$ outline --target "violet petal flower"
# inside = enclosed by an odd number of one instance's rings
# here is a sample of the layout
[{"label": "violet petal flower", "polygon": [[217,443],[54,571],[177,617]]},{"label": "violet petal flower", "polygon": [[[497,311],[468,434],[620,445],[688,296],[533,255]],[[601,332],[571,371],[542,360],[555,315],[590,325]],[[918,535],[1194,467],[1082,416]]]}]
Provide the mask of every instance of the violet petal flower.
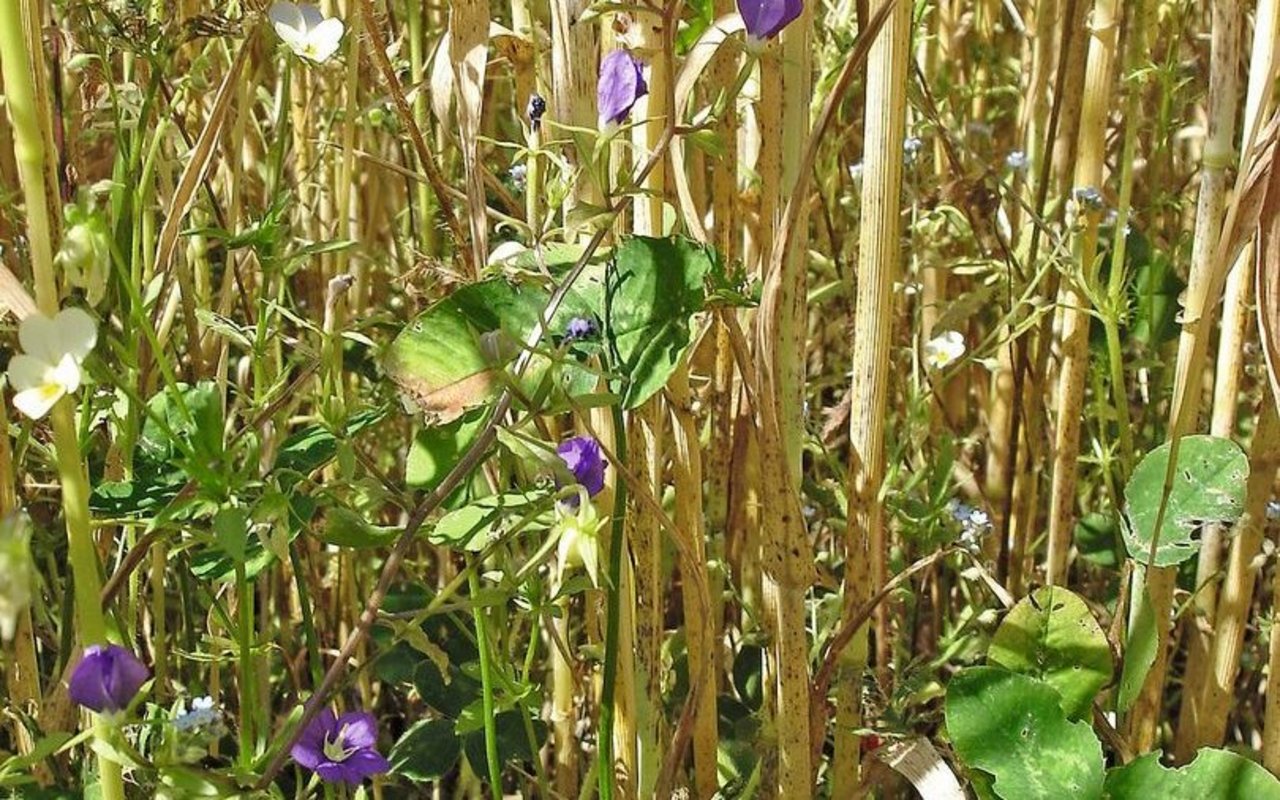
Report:
[{"label": "violet petal flower", "polygon": [[610,53],[601,60],[597,93],[599,119],[601,126],[621,123],[627,118],[636,102],[649,92],[643,74],[643,64],[626,50],[620,49]]},{"label": "violet petal flower", "polygon": [[579,436],[567,440],[557,448],[557,452],[578,483],[586,489],[589,496],[594,496],[602,490],[605,482],[604,473],[606,463],[601,454],[599,443],[594,438]]},{"label": "violet petal flower", "polygon": [[749,37],[759,41],[765,41],[778,35],[787,25],[800,16],[803,9],[803,0],[738,0],[737,5]]},{"label": "violet petal flower", "polygon": [[290,752],[296,763],[314,772],[327,782],[357,784],[370,776],[387,772],[390,764],[376,749],[377,723],[373,716],[366,712],[351,712],[338,717],[329,709],[324,709],[310,722]]},{"label": "violet petal flower", "polygon": [[588,318],[580,317],[574,317],[567,323],[564,334],[565,338],[571,341],[575,341],[593,338],[597,332],[597,328],[594,321]]},{"label": "violet petal flower", "polygon": [[97,713],[113,713],[126,709],[141,687],[150,677],[150,671],[129,650],[114,644],[104,645],[92,645],[86,648],[69,681],[69,695],[74,702]]}]

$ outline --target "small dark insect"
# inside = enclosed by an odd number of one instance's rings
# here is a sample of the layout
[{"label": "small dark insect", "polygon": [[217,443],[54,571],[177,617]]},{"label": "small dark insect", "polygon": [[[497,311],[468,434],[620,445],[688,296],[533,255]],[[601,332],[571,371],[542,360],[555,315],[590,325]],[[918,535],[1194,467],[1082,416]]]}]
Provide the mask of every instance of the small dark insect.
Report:
[{"label": "small dark insect", "polygon": [[544,98],[538,94],[535,93],[530,96],[527,107],[527,114],[533,130],[539,130],[542,116],[546,113],[546,102]]}]

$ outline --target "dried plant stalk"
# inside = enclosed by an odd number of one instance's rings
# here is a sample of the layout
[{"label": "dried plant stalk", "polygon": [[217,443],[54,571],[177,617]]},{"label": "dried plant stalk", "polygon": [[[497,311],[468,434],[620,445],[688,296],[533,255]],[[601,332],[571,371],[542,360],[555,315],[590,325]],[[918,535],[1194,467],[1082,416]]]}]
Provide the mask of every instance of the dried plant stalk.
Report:
[{"label": "dried plant stalk", "polygon": [[[1067,557],[1074,528],[1081,424],[1089,352],[1088,333],[1090,320],[1087,297],[1078,280],[1092,285],[1097,272],[1096,264],[1099,212],[1082,207],[1077,242],[1077,275],[1064,283],[1059,303],[1062,309],[1061,366],[1058,389],[1047,567],[1047,582],[1060,585],[1066,577]],[[1089,45],[1075,163],[1074,186],[1083,189],[1101,190],[1106,150],[1106,122],[1112,91],[1119,25],[1119,3],[1114,0],[1098,0],[1089,24]]]},{"label": "dried plant stalk", "polygon": [[[850,459],[846,489],[849,501],[849,524],[845,539],[845,575],[843,606],[846,615],[863,604],[886,581],[887,561],[882,503],[879,498],[885,467],[885,434],[894,312],[893,284],[897,276],[900,247],[900,203],[905,125],[907,62],[910,55],[911,10],[908,3],[898,3],[868,54],[858,277],[853,337],[852,377],[850,387]],[[833,796],[850,797],[858,791],[861,769],[860,738],[855,731],[862,725],[861,686],[867,651],[865,630],[846,652],[837,680],[835,748],[832,778]],[[877,633],[884,633],[888,626],[877,625]],[[872,12],[886,4],[882,2],[868,10]],[[887,641],[879,650],[888,654]]]}]

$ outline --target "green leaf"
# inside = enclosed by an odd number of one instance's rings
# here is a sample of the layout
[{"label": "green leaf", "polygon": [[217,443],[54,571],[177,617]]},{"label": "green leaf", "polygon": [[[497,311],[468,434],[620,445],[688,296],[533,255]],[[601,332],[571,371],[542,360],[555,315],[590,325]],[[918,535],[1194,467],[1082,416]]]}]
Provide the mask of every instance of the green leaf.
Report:
[{"label": "green leaf", "polygon": [[[277,455],[275,466],[277,470],[285,470],[305,475],[325,465],[337,455],[339,437],[323,425],[311,425],[293,433],[283,442]],[[364,410],[351,416],[344,429],[344,436],[352,438],[382,420],[387,415],[384,408]]]},{"label": "green leaf", "polygon": [[212,527],[215,539],[223,552],[236,564],[244,563],[246,559],[249,533],[249,515],[243,507],[227,507],[219,510],[213,518]]},{"label": "green leaf", "polygon": [[393,747],[388,757],[391,767],[391,773],[419,782],[439,779],[452,770],[461,752],[461,739],[455,734],[453,721],[446,719],[421,720],[407,730]]},{"label": "green leaf", "polygon": [[1181,327],[1177,318],[1180,308],[1178,299],[1186,284],[1177,273],[1171,259],[1161,251],[1139,262],[1134,269],[1132,290],[1134,297],[1132,336],[1150,347],[1154,347],[1177,338]]},{"label": "green leaf", "polygon": [[1119,532],[1118,518],[1114,513],[1092,512],[1083,516],[1077,524],[1074,533],[1077,550],[1081,558],[1100,567],[1117,567],[1121,561],[1117,551]]},{"label": "green leaf", "polygon": [[1280,800],[1280,782],[1263,767],[1248,759],[1229,751],[1203,748],[1189,765],[1176,769],[1169,769],[1160,764],[1158,753],[1149,753],[1128,764],[1109,771],[1106,780],[1106,797],[1110,800],[1219,800]]},{"label": "green leaf", "polygon": [[405,481],[407,485],[429,491],[434,489],[457,463],[474,442],[487,420],[487,410],[476,410],[446,425],[425,427],[416,435],[408,453],[405,471]]},{"label": "green leaf", "polygon": [[1079,596],[1061,587],[1046,586],[1037,590],[1014,606],[1001,623],[994,635],[987,657],[991,663],[1044,681],[1059,692],[1064,712],[1073,720],[1086,715],[1097,692],[1110,682],[1113,672],[1111,654],[1105,635],[1086,604]]},{"label": "green leaf", "polygon": [[[406,327],[387,348],[383,366],[389,378],[397,385],[405,402],[422,413],[428,425],[444,425],[495,398],[506,383],[505,369],[518,355],[551,298],[548,289],[532,283],[516,283],[500,278],[467,285],[425,311]],[[602,304],[603,266],[595,265],[583,273],[565,297],[550,325],[551,332],[561,330],[573,316],[594,316]],[[551,366],[549,358],[540,355],[532,359],[523,377],[522,388],[531,395]],[[566,361],[570,383],[594,389],[594,376]]]},{"label": "green leaf", "polygon": [[626,409],[637,408],[662,388],[691,344],[691,317],[703,308],[705,300],[704,284],[708,275],[717,270],[713,251],[684,238],[631,237],[619,247],[616,254],[616,269],[611,277],[608,304],[608,323],[622,363],[616,366],[628,378],[622,403]]},{"label": "green leaf", "polygon": [[1148,673],[1155,661],[1158,649],[1158,632],[1153,605],[1144,581],[1132,624],[1127,635],[1121,679],[1117,695],[1117,710],[1121,713],[1127,712],[1136,700]]},{"label": "green leaf", "polygon": [[552,501],[546,492],[536,491],[525,493],[509,493],[488,496],[447,514],[440,519],[427,537],[432,543],[456,549],[478,552],[506,533],[517,523],[532,513],[537,513],[541,504],[548,511]]},{"label": "green leaf", "polygon": [[1103,756],[1100,743],[1087,723],[1068,721],[1062,709],[1060,696],[1049,684],[995,667],[972,667],[955,674],[948,687],[945,706],[946,726],[957,752],[967,766],[992,774],[994,792],[1004,800],[1095,800],[1103,796]]},{"label": "green leaf", "polygon": [[332,507],[325,512],[325,522],[320,538],[326,543],[342,547],[363,548],[391,546],[401,533],[401,529],[393,526],[380,526],[372,524],[368,519],[351,509],[340,507]]},{"label": "green leaf", "polygon": [[[1200,544],[1192,537],[1199,525],[1209,522],[1232,523],[1242,514],[1245,485],[1249,471],[1247,458],[1241,448],[1228,439],[1203,435],[1181,437],[1173,481],[1160,531],[1154,566],[1171,566],[1181,563],[1197,553]],[[1152,537],[1161,502],[1166,470],[1169,461],[1170,443],[1165,443],[1148,454],[1138,465],[1125,488],[1127,524],[1124,528],[1124,539],[1129,555],[1142,564],[1149,564]]]},{"label": "green leaf", "polygon": [[419,653],[420,660],[414,669],[411,680],[424,703],[450,719],[456,719],[466,707],[480,698],[481,684],[469,676],[456,664],[450,662],[444,671],[431,659]]}]

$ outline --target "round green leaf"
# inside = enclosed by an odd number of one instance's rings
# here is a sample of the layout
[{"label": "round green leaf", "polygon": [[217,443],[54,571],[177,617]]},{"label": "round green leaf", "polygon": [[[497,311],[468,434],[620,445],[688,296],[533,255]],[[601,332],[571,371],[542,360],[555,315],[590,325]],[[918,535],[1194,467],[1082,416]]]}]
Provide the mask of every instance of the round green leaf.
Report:
[{"label": "round green leaf", "polygon": [[1078,719],[1088,711],[1097,692],[1111,681],[1113,670],[1111,653],[1105,636],[1083,599],[1068,590],[1060,587],[1045,586],[1039,589],[1015,605],[997,629],[988,652],[988,662],[1045,681],[1061,695],[1062,707],[1069,717]]},{"label": "round green leaf", "polygon": [[1189,765],[1176,769],[1169,769],[1160,764],[1158,753],[1149,753],[1125,766],[1111,770],[1107,775],[1105,787],[1107,800],[1149,800],[1154,797],[1163,800],[1280,800],[1280,782],[1263,767],[1248,759],[1229,751],[1204,748]]},{"label": "round green leaf", "polygon": [[[1197,553],[1200,543],[1192,537],[1199,525],[1209,522],[1233,523],[1242,513],[1245,486],[1249,471],[1247,458],[1239,446],[1227,439],[1202,435],[1181,437],[1172,487],[1168,499],[1156,549],[1154,566],[1171,566],[1181,563]],[[1127,523],[1124,527],[1125,544],[1130,556],[1141,563],[1148,565],[1153,534],[1161,502],[1166,472],[1170,455],[1170,444],[1166,443],[1146,455],[1136,468],[1125,489]]]},{"label": "round green leaf", "polygon": [[957,753],[968,767],[988,773],[994,777],[993,789],[1002,800],[1096,800],[1102,797],[1104,771],[1101,745],[1087,723],[1067,721],[1058,693],[1046,683],[996,667],[975,667],[961,671],[949,682],[945,707],[946,726]]}]

